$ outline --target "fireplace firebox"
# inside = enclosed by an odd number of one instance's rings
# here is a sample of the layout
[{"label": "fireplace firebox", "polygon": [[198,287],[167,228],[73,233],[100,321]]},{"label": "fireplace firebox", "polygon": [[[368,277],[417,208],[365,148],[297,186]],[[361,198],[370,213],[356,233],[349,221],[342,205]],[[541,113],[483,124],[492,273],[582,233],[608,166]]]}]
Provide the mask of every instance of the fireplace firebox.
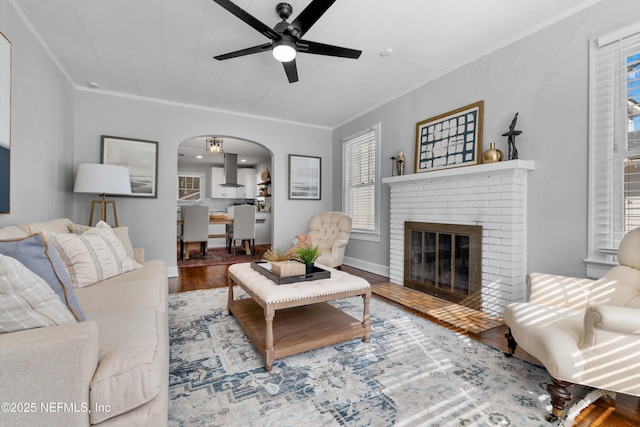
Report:
[{"label": "fireplace firebox", "polygon": [[405,221],[404,274],[404,284],[408,287],[450,301],[473,308],[481,309],[482,305],[481,297],[482,277],[481,269],[482,261],[482,226]]}]

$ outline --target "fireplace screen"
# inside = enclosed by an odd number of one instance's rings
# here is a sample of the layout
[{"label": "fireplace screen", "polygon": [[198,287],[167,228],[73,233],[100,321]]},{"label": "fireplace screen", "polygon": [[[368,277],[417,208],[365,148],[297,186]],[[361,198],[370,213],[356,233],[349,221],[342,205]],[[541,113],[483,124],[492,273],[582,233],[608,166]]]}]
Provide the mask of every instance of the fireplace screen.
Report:
[{"label": "fireplace screen", "polygon": [[482,227],[478,226],[433,223],[411,222],[405,222],[405,286],[451,301],[476,308],[480,307]]}]

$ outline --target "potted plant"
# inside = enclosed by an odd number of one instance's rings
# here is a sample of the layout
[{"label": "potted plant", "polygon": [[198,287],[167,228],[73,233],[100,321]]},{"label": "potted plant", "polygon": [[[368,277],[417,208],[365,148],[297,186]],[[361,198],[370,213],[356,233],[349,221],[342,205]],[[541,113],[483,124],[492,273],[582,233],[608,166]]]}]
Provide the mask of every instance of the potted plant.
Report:
[{"label": "potted plant", "polygon": [[315,260],[321,255],[321,251],[318,245],[314,246],[307,245],[295,249],[296,258],[300,261],[306,265],[306,274],[310,274],[313,273]]}]

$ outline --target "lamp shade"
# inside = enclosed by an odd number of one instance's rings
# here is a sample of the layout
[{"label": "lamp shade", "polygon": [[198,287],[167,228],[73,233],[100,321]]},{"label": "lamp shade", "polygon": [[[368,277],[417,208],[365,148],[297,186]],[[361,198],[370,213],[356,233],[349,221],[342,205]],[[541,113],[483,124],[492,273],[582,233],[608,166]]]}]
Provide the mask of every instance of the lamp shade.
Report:
[{"label": "lamp shade", "polygon": [[128,168],[115,165],[87,163],[83,163],[78,166],[75,182],[74,192],[83,193],[126,195],[131,194],[131,188],[129,172]]}]

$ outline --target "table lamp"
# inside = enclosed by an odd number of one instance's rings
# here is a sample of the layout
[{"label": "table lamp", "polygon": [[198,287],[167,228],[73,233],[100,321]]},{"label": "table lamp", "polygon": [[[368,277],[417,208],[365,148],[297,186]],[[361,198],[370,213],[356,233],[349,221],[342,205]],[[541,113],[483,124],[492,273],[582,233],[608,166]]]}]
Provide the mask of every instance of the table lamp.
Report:
[{"label": "table lamp", "polygon": [[89,221],[88,226],[92,225],[95,204],[99,203],[101,208],[101,220],[106,222],[106,204],[112,204],[115,225],[117,228],[118,224],[116,206],[115,200],[105,200],[105,194],[116,195],[131,195],[131,189],[130,178],[128,168],[120,166],[107,164],[81,163],[78,167],[75,181],[74,192],[101,194],[101,200],[93,200],[91,206]]}]

